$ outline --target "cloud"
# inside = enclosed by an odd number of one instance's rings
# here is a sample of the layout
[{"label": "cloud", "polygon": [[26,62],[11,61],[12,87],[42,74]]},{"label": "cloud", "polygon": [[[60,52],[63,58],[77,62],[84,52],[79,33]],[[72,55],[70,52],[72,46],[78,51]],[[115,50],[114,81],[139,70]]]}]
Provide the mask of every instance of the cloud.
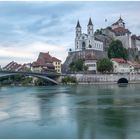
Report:
[{"label": "cloud", "polygon": [[[86,33],[87,31],[87,25],[89,17],[91,17],[93,21],[94,25],[94,30],[108,26],[117,20],[121,14],[125,21],[127,26],[133,33],[140,34],[139,28],[140,26],[140,19],[137,17],[140,12],[139,5],[140,7],[140,2],[99,2],[95,1],[85,2],[87,1],[81,2],[54,2],[48,1],[34,2],[30,1],[26,2],[22,2],[16,1],[12,2],[6,1],[8,2],[2,2],[1,0],[0,5],[0,64],[5,65],[12,60],[23,63],[26,62],[31,62],[37,59],[37,57],[40,51],[49,52],[53,55],[65,61],[67,54],[67,50],[70,48],[74,49],[75,28],[77,19],[79,19],[82,27],[82,31]],[[105,24],[105,19],[109,20]]]},{"label": "cloud", "polygon": [[[0,63],[3,67],[5,64],[5,62],[15,61],[19,63],[27,63],[32,62],[36,60],[39,54],[39,52],[49,52],[51,55],[56,57],[60,59],[60,60],[64,60],[65,59],[67,54],[66,55],[66,51],[67,51],[65,47],[61,46],[57,46],[53,45],[43,42],[34,42],[34,43],[26,45],[27,46],[22,46],[22,50],[21,51],[21,47],[17,46],[14,46],[14,50],[12,45],[11,47],[0,46],[1,50],[0,48]],[[4,61],[5,60],[7,61]]]}]

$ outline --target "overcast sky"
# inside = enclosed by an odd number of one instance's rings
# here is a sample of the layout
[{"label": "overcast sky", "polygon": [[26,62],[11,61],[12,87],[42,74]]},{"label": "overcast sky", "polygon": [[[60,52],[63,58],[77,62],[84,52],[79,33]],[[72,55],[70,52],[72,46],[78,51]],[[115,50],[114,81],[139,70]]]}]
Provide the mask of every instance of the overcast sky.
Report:
[{"label": "overcast sky", "polygon": [[[94,2],[50,2],[45,1],[43,2],[34,2],[30,1],[22,2],[4,2],[0,1],[0,65],[4,66],[11,61],[15,61],[19,63],[24,63],[31,62],[36,60],[39,52],[49,52],[60,59],[64,62],[68,52],[69,48],[74,48],[75,28],[77,20],[78,18],[82,27],[83,32],[86,32],[87,22],[88,24],[89,17],[91,17],[94,25],[94,29],[106,27],[106,26],[110,25],[118,19],[121,15],[125,22],[127,27],[134,34],[140,35],[140,2]],[[107,22],[104,21],[107,19]]]}]

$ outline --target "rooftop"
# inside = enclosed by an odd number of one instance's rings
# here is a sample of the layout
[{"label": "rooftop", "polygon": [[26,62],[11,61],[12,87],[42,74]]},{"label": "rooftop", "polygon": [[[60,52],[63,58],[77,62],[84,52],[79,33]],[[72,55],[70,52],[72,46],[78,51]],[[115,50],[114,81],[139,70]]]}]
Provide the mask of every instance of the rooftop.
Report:
[{"label": "rooftop", "polygon": [[130,33],[130,31],[129,30],[122,27],[117,27],[119,28],[112,29],[113,32],[117,34],[124,33]]},{"label": "rooftop", "polygon": [[113,58],[110,60],[117,62],[118,63],[122,63],[120,64],[124,63],[127,64],[127,60],[125,60],[122,58]]}]

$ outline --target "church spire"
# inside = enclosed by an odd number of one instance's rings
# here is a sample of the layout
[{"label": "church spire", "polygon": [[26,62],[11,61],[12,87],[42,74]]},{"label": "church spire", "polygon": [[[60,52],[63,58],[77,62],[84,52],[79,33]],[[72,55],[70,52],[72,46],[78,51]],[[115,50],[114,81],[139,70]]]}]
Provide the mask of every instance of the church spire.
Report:
[{"label": "church spire", "polygon": [[76,28],[79,28],[77,27],[81,28],[79,21],[78,19]]},{"label": "church spire", "polygon": [[88,25],[93,25],[92,22],[91,18],[90,17]]}]

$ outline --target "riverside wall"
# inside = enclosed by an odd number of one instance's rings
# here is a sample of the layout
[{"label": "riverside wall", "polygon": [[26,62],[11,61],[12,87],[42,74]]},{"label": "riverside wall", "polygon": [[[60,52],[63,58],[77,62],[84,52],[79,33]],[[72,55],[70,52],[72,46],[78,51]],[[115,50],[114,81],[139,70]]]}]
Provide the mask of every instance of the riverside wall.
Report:
[{"label": "riverside wall", "polygon": [[94,83],[110,83],[114,84],[112,83],[117,83],[119,79],[123,78],[127,79],[129,83],[140,83],[140,74],[70,74],[66,76],[72,76],[76,78],[78,83],[80,84],[81,82],[81,84],[84,83],[82,84],[87,83],[87,84]]}]

